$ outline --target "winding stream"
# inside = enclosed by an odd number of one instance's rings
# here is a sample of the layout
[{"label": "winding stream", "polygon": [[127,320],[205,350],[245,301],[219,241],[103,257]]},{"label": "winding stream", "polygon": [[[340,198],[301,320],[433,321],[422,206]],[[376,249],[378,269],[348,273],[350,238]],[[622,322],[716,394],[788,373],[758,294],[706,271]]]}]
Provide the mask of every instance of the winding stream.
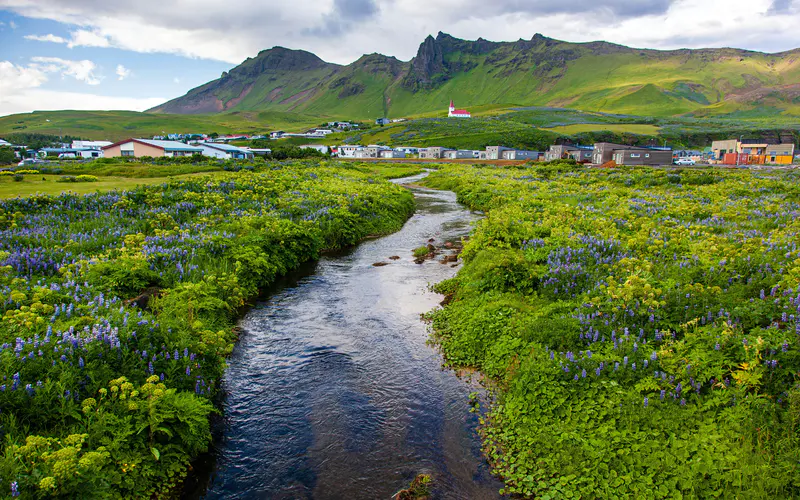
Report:
[{"label": "winding stream", "polygon": [[[435,498],[468,499],[497,498],[501,484],[492,478],[480,453],[476,414],[469,413],[468,394],[475,389],[441,366],[440,354],[426,344],[427,331],[419,316],[435,307],[442,298],[426,289],[428,285],[453,276],[456,270],[435,260],[415,265],[410,252],[435,237],[437,245],[466,236],[476,216],[457,203],[454,193],[414,188],[418,211],[398,233],[363,243],[347,253],[324,257],[285,282],[243,317],[241,337],[230,359],[225,381],[224,419],[219,423],[207,482],[186,496],[198,498],[387,499],[421,472],[433,474]],[[386,267],[373,267],[375,262],[387,262]]]}]

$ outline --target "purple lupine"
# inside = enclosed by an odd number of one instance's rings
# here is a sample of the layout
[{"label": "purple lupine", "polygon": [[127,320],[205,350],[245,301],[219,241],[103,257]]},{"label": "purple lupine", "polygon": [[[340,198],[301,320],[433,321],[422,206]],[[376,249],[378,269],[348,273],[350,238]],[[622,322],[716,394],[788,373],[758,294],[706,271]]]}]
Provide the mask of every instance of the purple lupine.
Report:
[{"label": "purple lupine", "polygon": [[644,397],[643,405],[646,409],[648,407],[649,401],[648,397]]},{"label": "purple lupine", "polygon": [[12,481],[10,485],[12,497],[16,497],[20,495],[19,491],[18,490],[18,485],[17,481]]},{"label": "purple lupine", "polygon": [[148,370],[151,375],[154,373],[154,368],[152,362],[149,362],[148,365]]},{"label": "purple lupine", "polygon": [[581,378],[586,378],[587,374],[585,369],[583,369],[581,373]]},{"label": "purple lupine", "polygon": [[664,400],[666,392],[663,388],[660,392],[660,399],[663,400]]}]

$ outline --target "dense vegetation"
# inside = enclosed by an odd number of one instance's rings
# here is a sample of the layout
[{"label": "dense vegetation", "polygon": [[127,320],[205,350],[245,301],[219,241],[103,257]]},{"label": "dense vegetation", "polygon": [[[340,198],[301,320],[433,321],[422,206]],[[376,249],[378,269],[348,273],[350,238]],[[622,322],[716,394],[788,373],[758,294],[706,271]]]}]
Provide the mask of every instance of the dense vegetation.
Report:
[{"label": "dense vegetation", "polygon": [[70,194],[13,199],[0,202],[0,410],[1,445],[0,478],[6,495],[40,498],[146,498],[165,494],[181,480],[191,459],[210,445],[209,417],[228,355],[236,338],[232,325],[241,307],[276,278],[323,251],[350,245],[369,235],[396,231],[414,209],[411,193],[357,167],[330,168],[313,164],[271,164],[265,172],[223,173],[135,189],[82,196]]},{"label": "dense vegetation", "polygon": [[465,266],[456,278],[437,285],[439,290],[452,296],[449,304],[431,314],[434,336],[450,365],[476,367],[493,380],[496,392],[483,421],[484,449],[496,473],[505,480],[507,492],[538,498],[710,498],[786,498],[800,496],[800,231],[798,174],[724,171],[594,170],[559,164],[522,169],[476,168],[450,165],[431,175],[427,185],[456,191],[461,202],[487,212],[464,249]]}]

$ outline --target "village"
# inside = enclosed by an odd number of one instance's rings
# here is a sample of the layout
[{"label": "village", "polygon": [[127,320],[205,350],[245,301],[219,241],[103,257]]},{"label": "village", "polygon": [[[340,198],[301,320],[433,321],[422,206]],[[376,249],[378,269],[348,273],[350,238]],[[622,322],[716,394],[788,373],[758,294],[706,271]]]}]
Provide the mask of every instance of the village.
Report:
[{"label": "village", "polygon": [[[565,143],[552,145],[545,151],[521,149],[499,145],[492,145],[479,150],[450,148],[443,146],[418,147],[414,146],[375,144],[364,145],[356,144],[327,145],[310,143],[297,145],[298,150],[311,149],[322,155],[344,159],[373,160],[458,161],[508,161],[531,162],[570,159],[582,164],[611,166],[718,165],[736,166],[763,165],[785,166],[794,164],[797,159],[795,146],[789,136],[771,140],[743,137],[716,141],[702,150],[675,150],[667,146],[640,146],[603,142],[587,145]],[[195,133],[159,135],[148,138],[129,138],[118,142],[76,140],[58,147],[33,150],[23,145],[14,145],[0,139],[0,146],[13,147],[22,167],[53,159],[74,159],[89,160],[100,158],[180,157],[198,155],[225,160],[249,160],[257,156],[270,157],[273,151],[271,147],[253,147],[254,141],[260,144],[294,138],[324,139],[334,133],[358,130],[362,124],[346,121],[327,122],[327,127],[318,127],[297,134],[280,130],[258,135],[226,135]],[[469,119],[473,116],[467,110],[457,109],[451,99],[447,117],[454,119]],[[375,123],[380,126],[406,120],[379,118]],[[250,146],[232,144],[250,142]]]}]

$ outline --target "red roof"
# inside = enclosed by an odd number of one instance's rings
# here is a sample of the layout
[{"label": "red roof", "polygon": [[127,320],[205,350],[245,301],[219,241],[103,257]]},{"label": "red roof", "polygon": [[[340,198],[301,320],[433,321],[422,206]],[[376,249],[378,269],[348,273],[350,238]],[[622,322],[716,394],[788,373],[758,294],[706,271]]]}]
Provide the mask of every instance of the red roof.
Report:
[{"label": "red roof", "polygon": [[453,113],[458,114],[468,114],[470,113],[466,110],[454,110]]}]

